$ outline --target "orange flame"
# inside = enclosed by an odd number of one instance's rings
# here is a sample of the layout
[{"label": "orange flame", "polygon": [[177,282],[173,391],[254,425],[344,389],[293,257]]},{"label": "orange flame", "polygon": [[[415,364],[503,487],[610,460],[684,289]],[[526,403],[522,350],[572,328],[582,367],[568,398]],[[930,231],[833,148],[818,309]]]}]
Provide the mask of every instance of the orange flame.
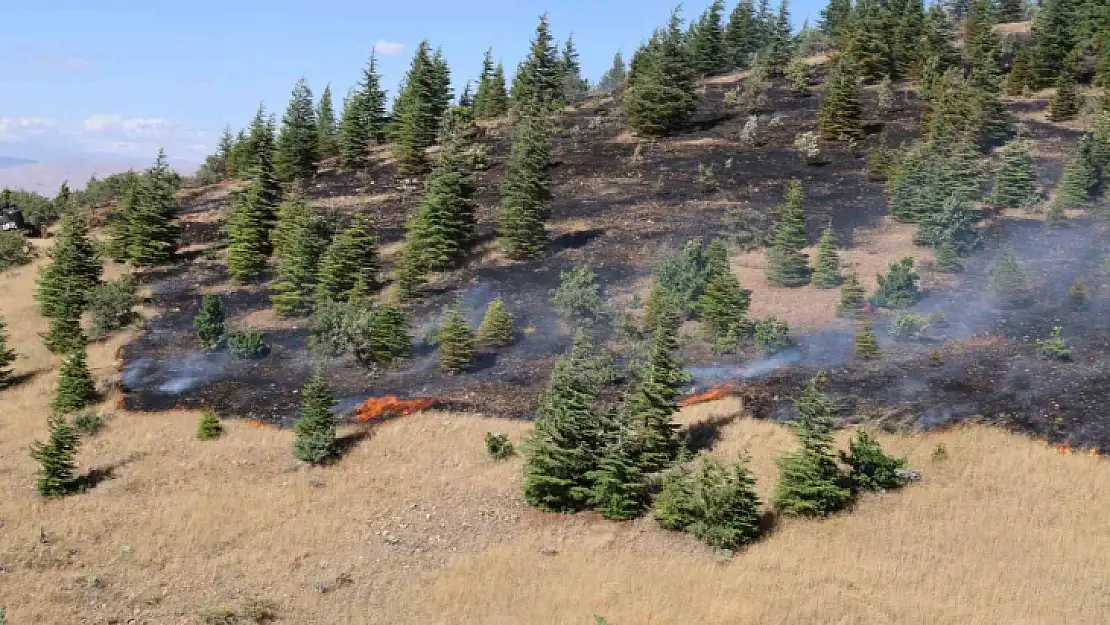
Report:
[{"label": "orange flame", "polygon": [[681,400],[680,407],[687,407],[718,400],[726,398],[732,395],[737,390],[734,384],[726,384],[714,387],[703,393],[692,395]]},{"label": "orange flame", "polygon": [[437,402],[432,398],[417,398],[409,400],[402,400],[392,395],[378,397],[372,397],[363,402],[355,411],[354,416],[356,422],[363,423],[374,420],[380,420],[390,416],[406,416],[416,412],[432,408]]},{"label": "orange flame", "polygon": [[1074,450],[1069,443],[1054,445],[1053,448],[1058,452],[1064,455],[1072,455],[1074,452]]},{"label": "orange flame", "polygon": [[274,430],[279,429],[277,425],[273,423],[265,421],[254,419],[246,419],[245,422],[247,426],[259,429],[267,429]]}]

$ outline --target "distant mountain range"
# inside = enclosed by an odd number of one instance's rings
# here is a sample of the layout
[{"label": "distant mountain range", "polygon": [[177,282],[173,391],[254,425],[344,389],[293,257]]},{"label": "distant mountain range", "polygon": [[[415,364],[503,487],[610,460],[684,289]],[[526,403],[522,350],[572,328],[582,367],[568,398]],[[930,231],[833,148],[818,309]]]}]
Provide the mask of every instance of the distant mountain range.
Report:
[{"label": "distant mountain range", "polygon": [[[111,174],[124,172],[130,169],[140,171],[149,167],[149,162],[137,160],[83,158],[79,157],[41,161],[12,157],[0,157],[0,188],[20,189],[37,192],[51,197],[66,180],[72,189],[83,188],[92,175],[102,178]],[[198,168],[197,164],[170,161],[171,167],[183,175],[192,175]]]}]

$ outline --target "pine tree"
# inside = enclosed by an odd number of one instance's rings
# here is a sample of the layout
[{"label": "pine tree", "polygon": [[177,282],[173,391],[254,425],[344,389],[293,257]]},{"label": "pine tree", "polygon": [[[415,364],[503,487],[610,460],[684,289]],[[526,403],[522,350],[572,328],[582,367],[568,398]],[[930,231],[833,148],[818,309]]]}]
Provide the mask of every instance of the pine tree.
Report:
[{"label": "pine tree", "polygon": [[779,469],[779,482],[774,491],[773,500],[777,508],[786,515],[810,517],[827,516],[843,509],[851,502],[853,496],[848,477],[838,465],[832,449],[834,444],[832,416],[834,409],[816,383],[811,381],[794,402],[798,417],[791,425],[800,445],[799,450],[778,456],[775,462]]},{"label": "pine tree", "polygon": [[82,210],[67,210],[62,217],[60,229],[52,249],[48,252],[51,262],[40,269],[35,296],[41,314],[48,317],[71,314],[76,310],[78,316],[84,309],[88,293],[99,283],[102,269],[95,245],[89,235],[88,217]]},{"label": "pine tree", "polygon": [[787,184],[786,198],[780,210],[780,220],[775,230],[772,245],[767,252],[767,266],[765,271],[769,282],[775,287],[793,287],[802,286],[810,282],[810,272],[807,255],[800,251],[806,246],[806,221],[803,207],[804,191],[800,182],[793,181]]},{"label": "pine tree", "polygon": [[60,367],[52,407],[54,414],[59,415],[67,415],[77,411],[91,404],[95,399],[96,395],[94,383],[87,365],[87,351],[83,345],[71,352]]},{"label": "pine tree", "polygon": [[322,159],[330,158],[339,155],[339,140],[338,127],[332,100],[330,84],[325,87],[320,99],[316,110],[317,130],[317,154]]},{"label": "pine tree", "polygon": [[853,62],[846,54],[839,61],[822,98],[818,118],[818,126],[821,137],[827,140],[854,140],[862,137],[862,128],[860,102],[860,89]]},{"label": "pine tree", "polygon": [[360,285],[366,289],[376,289],[381,285],[378,275],[379,267],[376,249],[376,239],[371,230],[368,222],[360,215],[356,215],[348,227],[339,233],[328,247],[319,264],[318,278],[322,297],[337,301],[348,301],[356,286]]},{"label": "pine tree", "polygon": [[997,299],[1005,306],[1017,308],[1032,305],[1033,297],[1025,277],[1019,266],[1014,248],[1010,245],[1004,245],[1000,250],[990,270],[990,285]]},{"label": "pine tree", "polygon": [[633,58],[623,101],[630,126],[637,132],[648,135],[662,135],[676,130],[685,125],[695,108],[697,99],[693,72],[688,68],[682,45],[681,18],[676,10],[672,14],[667,28],[658,30],[648,44],[638,50]]},{"label": "pine tree", "polygon": [[385,104],[386,95],[381,86],[381,77],[377,68],[376,54],[372,52],[359,85],[348,93],[339,125],[339,157],[340,166],[349,170],[359,169],[366,166],[370,146],[374,143],[384,140],[386,123]]},{"label": "pine tree", "polygon": [[717,274],[706,284],[705,289],[699,300],[698,305],[701,321],[705,325],[710,336],[714,338],[722,338],[745,321],[750,304],[751,291],[743,289],[735,275],[729,270]]},{"label": "pine tree", "polygon": [[137,266],[150,266],[164,264],[172,261],[180,234],[180,229],[174,222],[179,206],[164,151],[160,150],[155,165],[144,174],[138,183],[129,211],[128,246],[127,260]]},{"label": "pine tree", "polygon": [[440,367],[443,371],[453,374],[465,372],[473,363],[474,358],[475,336],[459,309],[457,302],[448,312],[439,331]]},{"label": "pine tree", "polygon": [[541,115],[530,115],[518,121],[511,154],[500,184],[500,203],[498,219],[499,242],[506,255],[513,259],[533,258],[542,255],[546,246],[547,237],[545,223],[549,215],[549,202],[551,198],[551,180],[548,171],[551,156],[550,129],[548,121]]},{"label": "pine tree", "polygon": [[852,4],[851,0],[830,0],[826,7],[821,12],[821,17],[819,23],[819,28],[822,32],[833,40],[837,40],[841,37],[843,29],[849,24],[852,14]]},{"label": "pine tree", "polygon": [[1025,12],[1025,5],[1024,0],[998,0],[996,10],[999,23],[1006,23],[1019,22],[1023,20]]},{"label": "pine tree", "polygon": [[906,464],[906,460],[887,456],[879,443],[865,430],[861,429],[849,443],[849,453],[840,452],[841,459],[849,468],[849,478],[855,489],[879,492],[904,486],[906,482],[898,473]]},{"label": "pine tree", "polygon": [[1052,205],[1059,208],[1060,212],[1069,209],[1078,209],[1086,207],[1093,198],[1093,194],[1099,183],[1098,171],[1094,163],[1094,149],[1095,143],[1090,135],[1086,135],[1079,143],[1076,152],[1065,166],[1056,189]]},{"label": "pine tree", "polygon": [[853,350],[856,359],[865,360],[875,359],[881,356],[881,351],[878,343],[878,339],[874,331],[871,320],[864,320],[860,329],[855,336]]},{"label": "pine tree", "polygon": [[1079,103],[1076,78],[1073,72],[1069,70],[1061,71],[1056,81],[1056,90],[1051,99],[1048,106],[1048,121],[1057,122],[1066,121],[1074,119],[1078,116],[1079,108]]},{"label": "pine tree", "polygon": [[1076,17],[1074,0],[1044,0],[1036,13],[1032,28],[1035,45],[1034,56],[1036,73],[1041,85],[1046,85],[1059,76],[1066,73],[1068,56],[1076,49]]},{"label": "pine tree", "polygon": [[877,275],[877,289],[870,301],[873,306],[897,309],[911,307],[919,298],[917,283],[920,277],[914,270],[914,259],[908,256],[890,265],[889,273],[885,276]]},{"label": "pine tree", "polygon": [[691,67],[698,73],[704,76],[724,68],[727,63],[724,44],[724,31],[722,25],[724,6],[724,0],[714,0],[702,14],[696,24],[696,30],[687,42],[690,58]]},{"label": "pine tree", "polygon": [[418,251],[414,249],[402,248],[398,258],[394,264],[393,281],[396,288],[398,299],[403,302],[413,301],[419,298],[421,294],[421,287],[427,282],[427,276],[422,266]]},{"label": "pine tree", "polygon": [[391,132],[394,143],[394,153],[406,173],[422,173],[427,167],[425,149],[434,144],[439,130],[440,121],[449,101],[444,101],[443,79],[449,80],[446,65],[436,53],[432,53],[429,42],[425,39],[419,46],[394,106]]},{"label": "pine tree", "polygon": [[1006,80],[1005,87],[1005,94],[1011,96],[1022,96],[1026,91],[1034,88],[1037,80],[1033,69],[1033,56],[1029,47],[1021,46],[1015,54],[1012,63],[1011,70]]},{"label": "pine tree", "polygon": [[280,184],[276,176],[275,160],[277,153],[275,134],[275,123],[273,117],[266,117],[264,108],[261,104],[251,124],[250,132],[247,138],[246,155],[247,163],[245,175],[258,184],[260,203],[260,217],[268,235],[269,231],[274,225],[276,221],[275,209],[279,202],[282,194]]},{"label": "pine tree", "polygon": [[131,227],[132,213],[139,191],[141,180],[138,176],[129,176],[122,186],[118,206],[108,215],[109,241],[104,250],[108,256],[119,263],[126,263],[129,259],[131,243]]},{"label": "pine tree", "polygon": [[207,411],[202,417],[198,424],[196,436],[197,440],[205,441],[214,440],[220,437],[223,433],[223,426],[215,412]]},{"label": "pine tree", "polygon": [[1090,141],[1090,157],[1092,165],[1102,179],[1103,184],[1110,184],[1110,107],[1098,116]]},{"label": "pine tree", "polygon": [[997,60],[1000,41],[995,29],[996,23],[996,15],[993,5],[993,0],[973,0],[969,5],[967,18],[965,22],[965,49],[973,69],[989,69],[993,71],[997,70]]},{"label": "pine tree", "polygon": [[923,190],[927,189],[930,181],[930,173],[925,166],[928,155],[927,145],[922,144],[905,151],[900,158],[890,183],[889,210],[891,215],[904,222],[915,223],[925,211],[922,200]]},{"label": "pine tree", "polygon": [[311,181],[316,173],[316,164],[319,154],[319,133],[314,105],[314,98],[306,80],[302,77],[296,84],[282,123],[282,127],[277,144],[278,179],[288,183],[298,180],[304,182]]},{"label": "pine tree", "polygon": [[564,74],[564,66],[560,59],[549,29],[547,14],[540,16],[536,31],[531,43],[530,52],[519,64],[511,89],[511,98],[513,110],[519,115],[541,114],[550,111],[561,103]]},{"label": "pine tree", "polygon": [[730,67],[747,67],[749,63],[749,57],[758,50],[759,44],[758,24],[756,22],[755,12],[752,0],[739,0],[729,16],[724,35],[724,42],[727,58]]},{"label": "pine tree", "polygon": [[678,426],[673,422],[681,387],[690,379],[677,356],[677,329],[680,317],[668,313],[654,328],[646,360],[637,371],[633,390],[622,408],[624,419],[631,431],[633,446],[641,468],[646,474],[664,470],[674,461],[678,449],[675,434]]},{"label": "pine tree", "polygon": [[[852,77],[860,76],[866,82],[874,83],[895,74],[895,59],[887,32],[884,10],[876,0],[858,0],[852,14],[851,21],[846,36],[847,53],[842,55],[837,67],[839,72],[841,65],[850,64]],[[829,86],[830,91],[834,86],[841,88],[836,82],[830,81]]]},{"label": "pine tree", "polygon": [[903,4],[900,14],[894,16],[896,20],[891,46],[894,59],[894,73],[898,76],[902,77],[918,75],[924,59],[922,55],[922,40],[924,36],[926,15],[923,0],[906,0]]},{"label": "pine tree", "polygon": [[197,314],[194,319],[194,329],[200,344],[204,349],[212,350],[218,347],[225,334],[225,313],[220,295],[210,294],[203,297]]},{"label": "pine tree", "polygon": [[764,60],[770,76],[780,76],[784,74],[787,65],[793,54],[794,49],[788,0],[781,0],[775,19],[766,22],[767,26],[768,39],[765,43]]},{"label": "pine tree", "polygon": [[305,210],[305,213],[293,213],[291,217],[295,221],[287,226],[288,239],[282,244],[277,266],[277,281],[274,285],[270,299],[276,313],[281,316],[294,316],[307,313],[311,310],[317,282],[317,273],[321,258],[328,246],[328,240],[331,234],[324,219]]},{"label": "pine tree", "polygon": [[293,447],[293,455],[299,460],[316,465],[325,464],[335,459],[338,452],[336,442],[336,418],[331,409],[335,403],[329,386],[323,377],[321,372],[318,368],[314,374],[302,388],[300,395],[301,399],[298,418],[293,427],[295,436]]},{"label": "pine tree", "polygon": [[220,165],[216,172],[221,179],[229,179],[234,177],[234,173],[232,167],[233,154],[235,150],[235,136],[230,125],[226,125],[221,136],[217,149],[218,161]]},{"label": "pine tree", "polygon": [[477,344],[489,347],[504,347],[512,344],[516,340],[513,316],[507,311],[502,300],[498,297],[488,305],[476,335]]},{"label": "pine tree", "polygon": [[231,202],[231,208],[226,228],[229,241],[227,257],[227,266],[229,275],[238,282],[247,282],[257,280],[266,269],[268,257],[271,251],[270,234],[272,227],[269,217],[270,212],[264,204],[261,185],[256,181],[251,181],[247,186],[234,192]]},{"label": "pine tree", "polygon": [[1036,174],[1028,140],[1020,138],[1007,144],[1003,150],[1001,162],[995,180],[992,202],[996,207],[1009,208],[1016,208],[1028,206],[1036,199]]},{"label": "pine tree", "polygon": [[822,289],[836,288],[843,281],[840,272],[840,260],[837,251],[835,234],[830,224],[823,232],[817,250],[816,260],[812,278],[813,285]]},{"label": "pine tree", "polygon": [[575,103],[585,98],[589,88],[588,82],[582,78],[579,56],[574,43],[572,35],[566,41],[562,52],[561,59],[563,74],[561,93],[561,99],[568,103]]},{"label": "pine tree", "polygon": [[586,474],[592,485],[589,500],[590,505],[604,517],[611,520],[628,520],[638,517],[646,510],[648,501],[645,475],[633,445],[626,441],[618,441],[609,448],[600,459],[597,469]]},{"label": "pine tree", "polygon": [[0,389],[7,385],[11,378],[12,370],[11,365],[17,360],[17,355],[15,351],[9,348],[8,342],[9,340],[6,323],[2,317],[0,317]]},{"label": "pine tree", "polygon": [[484,100],[483,118],[497,118],[503,116],[508,113],[509,107],[509,98],[503,65],[499,62],[494,68],[489,81],[487,90],[488,94]]},{"label": "pine tree", "polygon": [[410,262],[417,262],[421,271],[435,271],[453,268],[463,260],[475,241],[476,220],[474,195],[473,162],[459,133],[450,131],[444,139],[442,152],[438,162],[426,181],[424,197],[406,225],[405,246]]},{"label": "pine tree", "polygon": [[613,92],[622,89],[627,79],[627,67],[619,50],[614,56],[612,65],[601,78],[598,85],[599,89],[606,92]]},{"label": "pine tree", "polygon": [[862,308],[864,304],[864,300],[865,292],[856,275],[854,274],[849,274],[841,286],[839,302],[838,303],[838,313],[842,314]]},{"label": "pine tree", "polygon": [[487,49],[484,55],[482,69],[479,79],[478,86],[474,96],[473,107],[474,116],[478,119],[486,119],[493,116],[489,110],[492,96],[494,65],[492,54],[492,49]]},{"label": "pine tree", "polygon": [[31,447],[31,457],[40,464],[37,480],[37,489],[40,495],[46,497],[61,497],[74,491],[76,484],[76,455],[80,440],[78,432],[68,419],[60,415],[52,415],[48,420],[50,433],[47,442],[35,441]]},{"label": "pine tree", "polygon": [[529,505],[553,512],[572,512],[585,508],[592,494],[591,472],[597,469],[606,444],[606,427],[597,406],[600,387],[589,366],[595,350],[590,335],[583,330],[576,334],[572,350],[557,360],[541,399],[532,434],[524,443],[524,497]]},{"label": "pine tree", "polygon": [[698,470],[693,472],[683,467],[669,472],[664,478],[662,489],[654,500],[655,517],[665,529],[688,531],[696,537],[720,549],[737,549],[755,541],[761,532],[760,502],[755,491],[755,480],[746,467],[743,459],[733,465],[731,472],[712,456],[703,455]]}]

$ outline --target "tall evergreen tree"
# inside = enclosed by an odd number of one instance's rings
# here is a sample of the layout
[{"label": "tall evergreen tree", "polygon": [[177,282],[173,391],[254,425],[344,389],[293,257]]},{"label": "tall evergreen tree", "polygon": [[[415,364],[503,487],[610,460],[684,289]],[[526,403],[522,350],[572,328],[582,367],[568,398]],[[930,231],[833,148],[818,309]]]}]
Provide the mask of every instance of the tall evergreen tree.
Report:
[{"label": "tall evergreen tree", "polygon": [[597,404],[601,388],[589,365],[596,348],[585,330],[576,334],[572,350],[557,360],[541,399],[533,430],[524,445],[524,498],[530,505],[553,512],[572,512],[586,508],[592,493],[591,472],[597,469],[607,441],[607,427]]},{"label": "tall evergreen tree", "polygon": [[316,109],[317,131],[317,153],[320,158],[330,158],[339,154],[339,142],[338,127],[335,112],[333,105],[330,84],[325,87]]},{"label": "tall evergreen tree", "polygon": [[853,10],[849,29],[846,38],[847,54],[843,55],[838,67],[846,63],[852,63],[852,71],[868,82],[878,82],[895,73],[895,57],[892,50],[884,11],[877,0],[859,0]]},{"label": "tall evergreen tree", "polygon": [[717,274],[707,283],[698,303],[700,318],[708,333],[713,339],[721,339],[727,336],[730,331],[734,331],[744,323],[750,304],[751,291],[743,289],[735,275],[729,270]]},{"label": "tall evergreen tree", "polygon": [[999,23],[1008,23],[1019,22],[1024,19],[1025,11],[1025,4],[1024,0],[998,0],[996,4],[996,12]]},{"label": "tall evergreen tree", "polygon": [[800,446],[799,450],[778,456],[775,460],[781,474],[773,498],[776,507],[785,514],[792,516],[827,516],[843,509],[851,502],[853,496],[848,477],[837,463],[833,448],[833,407],[815,382],[811,382],[795,400],[795,406],[798,416],[791,424]]},{"label": "tall evergreen tree", "polygon": [[287,226],[288,238],[281,247],[277,267],[277,279],[270,299],[276,313],[283,316],[295,316],[311,311],[317,283],[317,270],[322,255],[327,248],[330,234],[326,220],[307,211],[290,213],[290,219],[295,220]]},{"label": "tall evergreen tree", "polygon": [[1093,197],[1099,181],[1098,170],[1093,160],[1092,149],[1094,143],[1089,135],[1081,139],[1075,153],[1066,165],[1063,171],[1055,192],[1053,203],[1061,212],[1067,209],[1077,209],[1086,207]]},{"label": "tall evergreen tree", "polygon": [[221,166],[217,171],[221,179],[227,179],[232,178],[236,175],[232,170],[232,160],[235,147],[235,136],[230,125],[226,125],[220,139],[217,150],[218,161]]},{"label": "tall evergreen tree", "polygon": [[67,358],[60,367],[52,407],[54,414],[66,416],[91,404],[95,399],[96,395],[94,383],[87,365],[87,352],[85,346],[82,345],[70,352]]},{"label": "tall evergreen tree", "polygon": [[822,289],[836,288],[843,281],[840,272],[840,260],[837,251],[835,234],[830,224],[823,232],[818,245],[812,280],[813,285]]},{"label": "tall evergreen tree", "polygon": [[227,266],[229,275],[236,281],[247,282],[258,279],[265,270],[271,249],[270,237],[271,225],[269,218],[270,211],[265,208],[261,185],[256,181],[251,181],[246,187],[233,192],[230,213],[226,227],[228,238]]},{"label": "tall evergreen tree", "polygon": [[539,20],[529,53],[519,64],[511,89],[511,98],[513,110],[519,115],[550,111],[561,102],[564,74],[564,67],[550,33],[547,15],[543,13]]},{"label": "tall evergreen tree", "polygon": [[498,230],[502,249],[510,258],[529,258],[543,255],[547,238],[545,224],[550,212],[551,182],[548,170],[551,156],[550,125],[543,114],[525,116],[518,122],[511,155],[501,180]]},{"label": "tall evergreen tree", "polygon": [[202,349],[215,350],[220,344],[225,334],[225,314],[221,297],[215,294],[208,294],[203,297],[197,314],[194,318],[194,330]]},{"label": "tall evergreen tree", "polygon": [[854,140],[862,137],[862,128],[860,102],[860,88],[853,61],[845,54],[840,59],[827,87],[821,102],[818,117],[818,127],[822,138],[829,140]]},{"label": "tall evergreen tree", "polygon": [[503,65],[499,62],[494,68],[489,83],[487,103],[484,110],[486,118],[494,118],[503,116],[509,111],[509,98]]},{"label": "tall evergreen tree", "polygon": [[894,58],[894,74],[901,77],[918,75],[923,61],[921,45],[925,32],[925,25],[926,15],[923,0],[904,0],[900,14],[893,16],[896,20],[893,31],[893,37],[891,43],[892,54]]},{"label": "tall evergreen tree", "polygon": [[627,68],[620,51],[615,53],[612,64],[599,81],[598,88],[607,92],[613,92],[622,89],[627,79]]},{"label": "tall evergreen tree", "polygon": [[1035,61],[1035,70],[1041,86],[1046,86],[1067,70],[1068,57],[1076,49],[1076,30],[1077,18],[1074,0],[1043,0],[1033,20],[1032,29],[1035,45],[1034,53]]},{"label": "tall evergreen tree", "polygon": [[682,21],[676,9],[671,15],[667,28],[658,30],[650,41],[636,53],[633,59],[624,98],[624,104],[629,123],[635,131],[648,135],[662,135],[682,127],[688,120],[696,105],[695,83],[693,74],[688,67],[683,50],[681,27]]},{"label": "tall evergreen tree", "polygon": [[403,169],[410,173],[422,173],[427,167],[425,149],[434,144],[439,130],[439,123],[449,101],[444,101],[443,82],[445,77],[449,80],[445,63],[431,51],[430,43],[426,39],[419,46],[395,103],[391,128],[394,144],[394,152]]},{"label": "tall evergreen tree", "polygon": [[754,7],[751,0],[739,0],[729,16],[724,35],[724,45],[728,63],[730,67],[748,67],[750,55],[758,51],[760,45],[758,27],[756,20]]},{"label": "tall evergreen tree", "polygon": [[116,208],[108,216],[109,241],[105,247],[105,251],[111,259],[121,263],[126,263],[129,258],[132,239],[131,234],[131,227],[132,213],[139,195],[139,187],[142,182],[140,176],[129,176],[120,190],[120,199]]},{"label": "tall evergreen tree", "polygon": [[2,317],[0,317],[0,388],[5,387],[11,378],[12,370],[11,366],[17,358],[16,352],[12,349],[10,349],[8,344],[9,340],[6,323]]},{"label": "tall evergreen tree", "polygon": [[622,419],[631,432],[634,447],[640,468],[646,473],[661,471],[669,467],[674,460],[678,450],[676,436],[677,426],[673,420],[681,387],[690,379],[678,358],[677,331],[681,318],[669,310],[653,329],[651,341],[646,359],[637,371],[633,390],[622,408]]},{"label": "tall evergreen tree", "polygon": [[767,266],[765,271],[769,282],[777,287],[793,287],[802,286],[810,282],[810,271],[807,257],[801,250],[806,246],[806,221],[803,207],[804,191],[800,181],[793,181],[787,184],[784,203],[780,209],[780,220],[775,230],[772,245],[767,252]]},{"label": "tall evergreen tree", "polygon": [[40,464],[37,480],[37,489],[40,495],[46,497],[59,497],[71,493],[76,485],[76,455],[80,441],[80,437],[76,429],[66,417],[54,415],[48,419],[50,433],[47,442],[35,441],[31,447],[31,457]]},{"label": "tall evergreen tree", "polygon": [[1020,96],[1035,87],[1037,81],[1034,72],[1032,50],[1026,46],[1021,46],[1016,52],[1013,59],[1010,72],[1005,83],[1005,93],[1010,96]]},{"label": "tall evergreen tree", "polygon": [[430,271],[449,269],[459,264],[474,243],[476,222],[474,197],[473,162],[469,156],[460,133],[450,132],[445,138],[440,160],[426,180],[424,197],[407,224],[405,243],[408,260],[418,263],[421,270]]},{"label": "tall evergreen tree", "polygon": [[881,356],[881,351],[878,343],[878,339],[870,320],[864,320],[854,338],[853,345],[853,354],[856,359],[863,360],[872,360]]},{"label": "tall evergreen tree", "polygon": [[474,98],[473,108],[474,114],[477,119],[485,119],[493,116],[489,111],[493,87],[492,82],[494,70],[494,64],[492,54],[492,49],[487,49],[484,56],[482,68]]},{"label": "tall evergreen tree", "polygon": [[597,469],[588,473],[587,478],[592,482],[589,502],[601,515],[610,520],[630,520],[642,514],[647,507],[648,500],[645,475],[638,453],[630,439],[622,438],[612,443],[599,460]]},{"label": "tall evergreen tree", "polygon": [[133,196],[129,212],[128,245],[128,261],[137,266],[150,266],[164,264],[172,260],[178,244],[181,229],[173,222],[179,209],[171,172],[168,167],[164,151],[159,150],[156,162],[142,177]]},{"label": "tall evergreen tree", "polygon": [[512,344],[516,340],[514,321],[513,317],[506,308],[502,299],[497,298],[488,305],[476,335],[476,342],[481,345],[497,348]]},{"label": "tall evergreen tree", "polygon": [[561,99],[568,103],[577,102],[585,98],[589,88],[588,82],[582,77],[579,56],[574,43],[573,35],[566,40],[561,57],[563,76],[561,94]]},{"label": "tall evergreen tree", "polygon": [[261,104],[252,123],[247,137],[246,156],[247,162],[246,177],[255,180],[259,187],[260,206],[262,211],[262,218],[268,233],[276,221],[275,209],[281,198],[281,188],[277,178],[275,160],[277,153],[275,134],[275,124],[273,118],[266,116],[264,108]]},{"label": "tall evergreen tree", "polygon": [[318,157],[319,140],[314,98],[306,79],[300,78],[294,88],[289,104],[283,119],[281,131],[277,143],[277,171],[278,179],[288,183],[297,180],[304,182],[311,181],[315,176]]},{"label": "tall evergreen tree", "polygon": [[692,69],[703,76],[727,67],[727,61],[722,22],[724,9],[724,0],[714,0],[701,15],[691,38],[687,41]]},{"label": "tall evergreen tree", "polygon": [[1079,110],[1079,102],[1077,81],[1073,70],[1062,70],[1056,80],[1056,89],[1049,103],[1048,110],[1048,119],[1053,122],[1067,121],[1077,118]]},{"label": "tall evergreen tree", "polygon": [[819,23],[819,29],[826,35],[834,40],[839,39],[842,34],[843,29],[847,26],[851,18],[852,10],[852,0],[830,0],[827,5],[821,12],[821,17]]},{"label": "tall evergreen tree", "polygon": [[379,266],[376,249],[376,239],[371,230],[368,222],[360,215],[356,215],[348,227],[342,231],[334,238],[320,262],[318,279],[322,297],[337,301],[348,301],[357,285],[361,283],[364,288],[374,289],[380,286],[380,281],[378,276]]},{"label": "tall evergreen tree", "polygon": [[[37,283],[35,296],[40,313],[51,319],[48,331],[43,337],[44,344],[54,353],[65,353],[83,344],[85,340],[80,323],[81,316],[87,306],[88,298],[92,288],[99,284],[102,267],[94,243],[90,238],[87,215],[82,210],[66,208],[54,247],[48,252],[51,262],[40,269]],[[64,184],[63,190],[69,191]]]},{"label": "tall evergreen tree", "polygon": [[788,0],[781,0],[774,20],[767,22],[767,32],[770,38],[766,42],[765,56],[766,66],[771,76],[782,76],[792,56],[794,47]]},{"label": "tall evergreen tree", "polygon": [[300,394],[301,400],[297,420],[294,425],[294,437],[293,452],[297,459],[316,465],[325,464],[335,459],[338,451],[336,444],[336,418],[331,409],[335,403],[328,383],[324,379],[321,372],[318,368],[302,389]]},{"label": "tall evergreen tree", "polygon": [[386,92],[381,88],[381,76],[377,67],[376,53],[372,52],[357,88],[352,89],[345,100],[343,112],[338,131],[340,164],[345,169],[358,169],[366,166],[370,146],[385,139],[386,122],[385,103]]},{"label": "tall evergreen tree", "polygon": [[995,206],[1013,208],[1029,206],[1036,197],[1036,173],[1028,141],[1021,137],[1007,144],[1003,150],[1001,163],[996,175],[992,201]]}]

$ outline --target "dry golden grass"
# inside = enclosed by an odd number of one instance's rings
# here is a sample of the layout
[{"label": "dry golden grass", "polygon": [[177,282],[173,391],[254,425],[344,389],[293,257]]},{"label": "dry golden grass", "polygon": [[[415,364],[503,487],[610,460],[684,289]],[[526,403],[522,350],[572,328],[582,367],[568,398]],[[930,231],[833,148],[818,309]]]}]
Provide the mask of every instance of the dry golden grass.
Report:
[{"label": "dry golden grass", "polygon": [[[765,252],[761,250],[734,257],[732,263],[733,269],[744,288],[753,290],[750,312],[755,318],[772,315],[788,322],[792,328],[811,330],[837,322],[836,307],[839,300],[839,289],[818,289],[812,286],[797,288],[778,288],[768,285],[764,272],[766,261]],[[927,284],[934,279],[930,272],[924,270],[921,261],[933,261],[931,250],[914,246],[911,240],[915,226],[884,217],[875,228],[857,229],[854,234],[854,243],[851,249],[840,249],[841,263],[845,272],[855,272],[868,293],[877,287],[876,275],[888,273],[890,264],[911,255],[918,261],[917,272],[923,276],[922,284]],[[816,255],[816,248],[808,248],[804,251],[813,259]]]},{"label": "dry golden grass", "polygon": [[[45,434],[45,413],[52,393],[57,359],[42,348],[36,333],[44,329],[31,297],[36,266],[0,273],[0,313],[9,321],[13,345],[22,355],[16,372],[42,371],[30,381],[0,392],[0,566],[0,600],[11,623],[201,623],[200,612],[258,597],[274,603],[283,624],[589,624],[596,612],[618,625],[767,623],[909,624],[1104,623],[1108,605],[1105,583],[1110,545],[1110,469],[1104,461],[1080,455],[1063,456],[1041,442],[978,427],[915,437],[882,436],[883,443],[924,471],[924,481],[899,493],[865,497],[854,511],[822,522],[788,522],[727,565],[715,564],[711,550],[685,536],[659,530],[649,518],[620,525],[588,515],[546,515],[527,509],[520,498],[520,457],[499,464],[485,457],[481,436],[487,431],[503,431],[519,442],[530,424],[430,412],[381,425],[332,468],[306,469],[290,457],[291,433],[229,421],[225,438],[211,442],[195,441],[196,413],[116,414],[102,433],[82,444],[81,469],[114,467],[114,477],[85,493],[52,502],[33,492],[35,468],[26,445]],[[793,445],[790,435],[777,424],[740,419],[724,426],[715,453],[725,458],[748,452],[764,498],[774,485],[773,455]],[[687,409],[679,420],[689,423],[737,414],[743,408],[736,399]],[[97,376],[111,375],[118,338],[89,350]],[[948,461],[931,462],[930,451],[940,441],[950,450]]]}]

